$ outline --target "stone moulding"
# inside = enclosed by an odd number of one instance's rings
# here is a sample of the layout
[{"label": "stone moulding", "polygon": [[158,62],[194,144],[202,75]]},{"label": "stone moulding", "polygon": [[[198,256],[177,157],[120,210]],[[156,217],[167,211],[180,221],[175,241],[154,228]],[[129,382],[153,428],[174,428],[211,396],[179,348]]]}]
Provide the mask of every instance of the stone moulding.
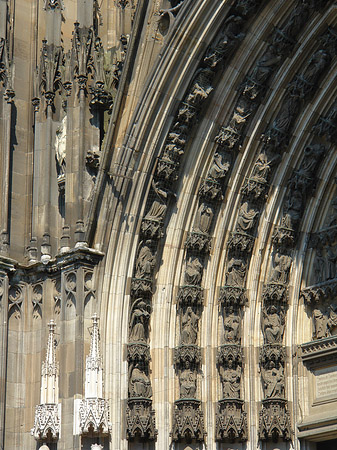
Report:
[{"label": "stone moulding", "polygon": [[247,440],[247,416],[244,410],[244,401],[239,399],[223,399],[218,402],[218,410],[216,414],[216,440],[222,442],[233,442],[238,441],[242,442]]},{"label": "stone moulding", "polygon": [[128,401],[126,410],[127,432],[127,439],[132,440],[137,437],[143,439],[151,440],[155,440],[158,432],[155,427],[155,413],[152,407],[152,403],[151,399],[144,398],[138,397],[140,398],[129,398]]},{"label": "stone moulding", "polygon": [[59,439],[61,419],[61,404],[41,404],[36,406],[34,428],[30,431],[36,440],[45,440],[49,438],[53,440],[57,440]]},{"label": "stone moulding", "polygon": [[109,421],[109,406],[108,402],[104,399],[96,398],[87,398],[82,400],[79,408],[80,420],[80,425],[81,433],[84,434],[92,432],[97,433],[108,435],[111,430],[111,425]]},{"label": "stone moulding", "polygon": [[290,419],[289,413],[287,410],[287,400],[274,398],[272,399],[266,399],[262,401],[262,409],[259,416],[259,438],[263,441],[272,441],[277,442],[281,438],[285,441],[291,440]]},{"label": "stone moulding", "polygon": [[189,444],[192,440],[203,441],[206,435],[204,428],[204,420],[203,413],[201,409],[201,401],[194,399],[180,399],[175,402],[174,419],[172,435],[172,441],[185,441]]},{"label": "stone moulding", "polygon": [[302,359],[303,363],[310,367],[320,365],[329,361],[336,361],[337,357],[337,336],[333,336],[326,338],[317,340],[302,344],[300,347],[300,355]]}]

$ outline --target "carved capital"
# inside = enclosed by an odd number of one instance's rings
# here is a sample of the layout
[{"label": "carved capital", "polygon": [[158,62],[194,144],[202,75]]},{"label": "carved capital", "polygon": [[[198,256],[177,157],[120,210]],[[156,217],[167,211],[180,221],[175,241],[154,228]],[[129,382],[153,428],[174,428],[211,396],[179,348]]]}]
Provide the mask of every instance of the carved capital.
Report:
[{"label": "carved capital", "polygon": [[266,303],[278,302],[279,303],[286,303],[288,298],[287,293],[287,285],[283,283],[269,283],[269,284],[264,285],[262,297],[263,295],[263,301]]},{"label": "carved capital", "polygon": [[223,345],[218,349],[217,358],[217,364],[223,366],[227,364],[228,360],[232,360],[235,365],[241,365],[242,363],[242,350],[240,345],[230,344],[226,344],[228,345]]},{"label": "carved capital", "polygon": [[326,302],[334,300],[335,298],[337,286],[337,279],[333,279],[316,285],[310,286],[304,289],[300,292],[300,296],[307,305],[314,305],[321,302]]},{"label": "carved capital", "polygon": [[152,407],[152,401],[148,399],[144,398],[129,398],[127,403],[126,414],[127,429],[126,431],[128,440],[132,440],[135,438],[140,438],[150,440],[155,440],[158,432],[155,427],[155,413]]},{"label": "carved capital", "polygon": [[262,409],[259,416],[259,436],[262,441],[271,441],[276,442],[280,439],[287,441],[291,440],[290,416],[287,410],[287,402],[283,399],[277,399],[267,399],[262,401]]},{"label": "carved capital", "polygon": [[206,435],[204,428],[204,419],[200,400],[192,399],[180,399],[175,402],[175,406],[173,422],[172,439],[174,441],[180,441],[191,442],[192,440],[203,441]]},{"label": "carved capital", "polygon": [[247,440],[247,416],[244,410],[244,402],[240,400],[223,399],[218,402],[218,410],[216,414],[216,440],[222,442],[233,442],[238,441],[242,442]]},{"label": "carved capital", "polygon": [[152,280],[150,279],[137,278],[133,278],[131,284],[131,292],[132,296],[136,297],[140,296],[144,294],[151,294],[152,292]]}]

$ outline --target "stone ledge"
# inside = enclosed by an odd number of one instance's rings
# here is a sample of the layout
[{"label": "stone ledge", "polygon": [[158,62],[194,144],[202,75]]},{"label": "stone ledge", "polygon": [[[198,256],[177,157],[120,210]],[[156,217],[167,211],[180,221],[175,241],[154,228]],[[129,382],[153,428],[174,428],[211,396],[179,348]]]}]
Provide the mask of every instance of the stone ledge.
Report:
[{"label": "stone ledge", "polygon": [[312,366],[320,365],[324,362],[330,361],[336,361],[337,355],[337,336],[334,336],[326,338],[317,340],[302,344],[300,347],[300,354],[302,358],[303,363]]}]

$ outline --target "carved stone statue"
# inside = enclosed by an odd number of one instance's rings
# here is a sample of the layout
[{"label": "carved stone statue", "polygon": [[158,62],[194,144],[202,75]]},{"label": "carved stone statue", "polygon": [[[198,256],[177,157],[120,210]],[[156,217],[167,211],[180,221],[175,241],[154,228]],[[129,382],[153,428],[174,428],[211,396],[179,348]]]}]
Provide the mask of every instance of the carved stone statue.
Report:
[{"label": "carved stone statue", "polygon": [[262,324],[265,341],[266,344],[270,344],[279,343],[282,341],[284,326],[283,314],[280,312],[278,313],[276,305],[271,305],[268,309],[267,314],[264,310],[263,315]]},{"label": "carved stone statue", "polygon": [[131,316],[130,321],[130,331],[129,342],[146,342],[146,332],[148,324],[150,318],[150,314],[149,312],[150,306],[145,303],[142,298],[138,298],[133,304]]},{"label": "carved stone statue", "polygon": [[188,307],[182,318],[182,323],[181,340],[183,344],[195,344],[196,342],[198,330],[198,322],[199,318],[197,314],[194,313],[191,307]]},{"label": "carved stone statue", "polygon": [[186,284],[191,285],[200,285],[202,277],[203,267],[203,265],[198,257],[191,256],[188,260],[186,265],[185,274],[185,280]]},{"label": "carved stone statue", "polygon": [[57,162],[58,174],[58,178],[63,177],[65,173],[66,161],[66,155],[67,121],[67,115],[62,120],[61,125],[57,128],[56,132],[55,141],[55,157]]},{"label": "carved stone statue", "polygon": [[327,279],[332,279],[336,277],[336,266],[337,256],[335,252],[335,247],[327,247],[326,251],[327,255],[327,269],[328,267],[327,274]]},{"label": "carved stone statue", "polygon": [[131,375],[129,379],[129,393],[130,397],[139,397],[152,398],[152,390],[150,381],[148,377],[145,372],[140,369],[140,365],[137,361],[131,372]]},{"label": "carved stone statue", "polygon": [[135,277],[141,279],[151,279],[152,275],[152,272],[156,262],[156,255],[152,251],[149,245],[152,241],[146,241],[145,243],[141,242],[139,246],[140,248],[136,262],[136,268]]},{"label": "carved stone statue", "polygon": [[164,218],[167,207],[167,204],[166,204],[168,196],[168,192],[160,187],[160,182],[152,180],[152,188],[154,193],[156,197],[151,206],[145,217],[146,220],[162,221],[163,217]]},{"label": "carved stone statue", "polygon": [[321,249],[317,248],[314,263],[314,267],[315,283],[320,283],[326,280],[326,261],[324,257],[323,258]]},{"label": "carved stone statue", "polygon": [[208,68],[203,68],[205,69],[200,69],[191,88],[190,93],[187,95],[186,102],[196,106],[198,105],[209,96],[213,89],[213,88],[209,83],[212,78],[213,78],[214,74],[212,70]]},{"label": "carved stone statue", "polygon": [[274,361],[270,361],[267,369],[262,369],[262,375],[264,386],[264,393],[266,398],[284,398],[284,376],[283,367],[280,365],[278,369],[276,367]]},{"label": "carved stone statue", "polygon": [[262,152],[263,153],[260,153],[255,163],[252,174],[252,178],[257,181],[261,183],[265,183],[268,181],[268,177],[271,170],[272,162],[273,164],[273,159],[269,159],[266,153]]},{"label": "carved stone statue", "polygon": [[230,286],[244,287],[244,280],[246,272],[246,264],[240,259],[238,259],[232,258],[229,262],[227,270],[226,279],[226,284]]},{"label": "carved stone statue", "polygon": [[237,231],[247,232],[253,228],[255,224],[254,223],[255,218],[258,216],[259,212],[249,208],[248,202],[246,202],[241,205],[237,222]]},{"label": "carved stone statue", "polygon": [[213,208],[208,205],[204,203],[202,203],[199,208],[197,212],[196,221],[196,231],[198,231],[202,233],[208,233],[212,223],[212,220],[214,215]]},{"label": "carved stone statue", "polygon": [[197,385],[197,376],[196,372],[191,370],[189,361],[185,361],[185,367],[182,371],[179,378],[180,388],[180,398],[195,398]]},{"label": "carved stone statue", "polygon": [[292,263],[292,260],[290,256],[277,253],[275,256],[274,263],[275,261],[275,266],[272,270],[270,279],[272,283],[273,282],[282,283],[286,283],[288,278],[288,274]]},{"label": "carved stone statue", "polygon": [[241,372],[241,368],[239,365],[234,369],[233,359],[229,359],[227,363],[227,367],[220,366],[220,371],[219,369],[220,374],[223,391],[223,398],[227,398],[238,399],[240,398],[240,388]]},{"label": "carved stone statue", "polygon": [[234,308],[231,306],[228,311],[228,313],[224,318],[224,339],[225,343],[234,343],[238,342],[240,335],[240,319],[238,315],[234,313]]},{"label": "carved stone statue", "polygon": [[220,180],[220,179],[225,177],[230,167],[230,162],[220,153],[216,152],[213,159],[213,163],[209,171],[209,175],[212,179],[216,180]]}]

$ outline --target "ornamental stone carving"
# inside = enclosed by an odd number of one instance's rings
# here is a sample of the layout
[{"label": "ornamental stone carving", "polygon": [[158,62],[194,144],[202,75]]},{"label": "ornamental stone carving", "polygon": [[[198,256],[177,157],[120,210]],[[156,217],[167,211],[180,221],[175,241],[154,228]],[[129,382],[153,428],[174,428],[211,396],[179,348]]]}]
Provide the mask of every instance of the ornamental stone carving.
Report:
[{"label": "ornamental stone carving", "polygon": [[192,440],[203,441],[205,436],[203,413],[201,409],[201,404],[200,400],[192,399],[180,399],[175,402],[175,406],[173,422],[172,439],[174,441],[182,441],[191,442]]},{"label": "ornamental stone carving", "polygon": [[96,433],[102,435],[108,435],[111,430],[111,425],[109,421],[109,405],[107,400],[100,398],[86,398],[81,401],[79,410],[80,420],[80,426],[82,434],[91,433]]},{"label": "ornamental stone carving", "polygon": [[148,325],[150,317],[150,313],[151,309],[150,305],[141,298],[137,298],[133,303],[131,308],[130,325],[129,342],[141,342],[145,343],[147,341],[148,333]]},{"label": "ornamental stone carving", "polygon": [[133,439],[138,438],[149,440],[155,440],[158,432],[155,427],[155,413],[152,407],[152,401],[144,398],[129,398],[127,404],[126,413],[127,435],[127,439],[132,441]]},{"label": "ornamental stone carving", "polygon": [[228,265],[226,276],[226,285],[229,286],[234,286],[239,288],[243,288],[244,287],[244,283],[246,272],[247,267],[245,262],[241,259],[232,258],[229,262]]},{"label": "ornamental stone carving", "polygon": [[189,345],[192,344],[196,344],[198,332],[198,326],[199,316],[193,312],[192,308],[189,306],[186,310],[182,317],[181,322],[181,343]]},{"label": "ornamental stone carving", "polygon": [[266,399],[262,401],[262,410],[260,411],[259,422],[259,436],[262,441],[271,441],[276,442],[280,439],[287,441],[291,440],[290,421],[289,413],[287,409],[286,400],[280,399]]},{"label": "ornamental stone carving", "polygon": [[152,389],[149,377],[148,376],[145,371],[145,367],[139,361],[135,361],[135,364],[130,364],[129,371],[130,369],[129,384],[129,398],[138,397],[149,399],[152,397]]},{"label": "ornamental stone carving", "polygon": [[215,440],[222,442],[233,442],[237,441],[242,442],[246,441],[248,437],[247,430],[247,416],[244,410],[244,401],[238,399],[234,400],[230,399],[223,399],[218,402],[218,410],[216,414],[216,419]]},{"label": "ornamental stone carving", "polygon": [[42,441],[49,439],[57,440],[59,437],[61,422],[61,409],[60,404],[41,404],[36,406],[35,413],[35,418],[34,427],[32,430],[32,434],[36,440]]}]

